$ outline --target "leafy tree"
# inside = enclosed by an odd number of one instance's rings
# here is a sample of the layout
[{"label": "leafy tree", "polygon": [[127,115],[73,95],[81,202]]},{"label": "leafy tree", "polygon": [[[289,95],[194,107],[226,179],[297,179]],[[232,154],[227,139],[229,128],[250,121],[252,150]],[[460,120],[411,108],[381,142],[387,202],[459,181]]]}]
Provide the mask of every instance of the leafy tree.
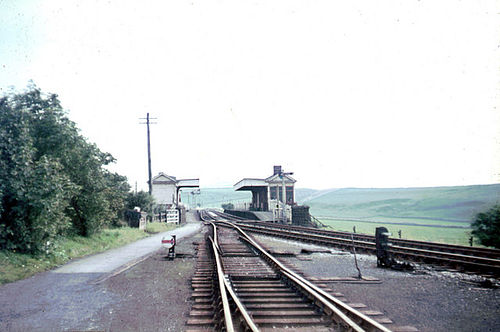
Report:
[{"label": "leafy tree", "polygon": [[19,107],[15,98],[11,100],[5,97],[0,99],[0,213],[0,248],[17,249],[22,251],[33,252],[47,250],[57,235],[65,231],[68,227],[69,218],[62,213],[68,205],[70,196],[74,193],[75,188],[71,183],[66,175],[60,172],[62,165],[55,159],[50,156],[42,156],[36,157],[36,145],[30,129],[32,120],[32,113],[30,109]]},{"label": "leafy tree", "polygon": [[154,203],[154,198],[148,193],[141,190],[142,191],[136,192],[138,193],[130,192],[128,193],[126,201],[126,207],[129,209],[134,209],[135,207],[139,207],[142,211],[150,213],[151,207]]},{"label": "leafy tree", "polygon": [[26,93],[10,95],[0,98],[0,248],[17,249],[28,252],[37,252],[50,249],[50,244],[57,236],[71,232],[86,236],[93,234],[107,225],[116,223],[123,208],[129,187],[125,177],[107,171],[104,167],[115,160],[111,155],[100,150],[81,136],[75,124],[67,118],[56,95],[44,95],[36,86],[31,86]]},{"label": "leafy tree", "polygon": [[479,213],[472,224],[473,229],[472,234],[476,236],[479,240],[482,245],[495,247],[496,248],[500,248],[500,205],[497,205],[485,212]]},{"label": "leafy tree", "polygon": [[116,173],[106,172],[104,176],[106,180],[107,186],[104,191],[105,200],[109,203],[108,208],[109,217],[106,218],[110,221],[112,226],[118,226],[120,220],[123,220],[123,214],[126,207],[126,202],[130,188],[130,186],[127,181],[127,178]]}]

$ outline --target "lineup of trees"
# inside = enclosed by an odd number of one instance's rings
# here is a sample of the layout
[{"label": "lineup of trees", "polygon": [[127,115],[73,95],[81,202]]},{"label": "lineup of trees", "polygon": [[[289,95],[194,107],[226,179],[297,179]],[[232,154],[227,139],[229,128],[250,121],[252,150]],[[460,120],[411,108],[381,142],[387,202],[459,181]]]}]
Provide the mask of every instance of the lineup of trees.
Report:
[{"label": "lineup of trees", "polygon": [[115,160],[109,153],[103,152],[94,144],[88,142],[80,133],[74,122],[68,119],[56,95],[45,95],[36,86],[31,86],[25,93],[11,94],[0,99],[0,248],[32,253],[49,252],[56,237],[74,234],[89,236],[97,232],[106,226],[117,224],[124,207],[130,188],[125,177],[107,170],[105,166]]}]

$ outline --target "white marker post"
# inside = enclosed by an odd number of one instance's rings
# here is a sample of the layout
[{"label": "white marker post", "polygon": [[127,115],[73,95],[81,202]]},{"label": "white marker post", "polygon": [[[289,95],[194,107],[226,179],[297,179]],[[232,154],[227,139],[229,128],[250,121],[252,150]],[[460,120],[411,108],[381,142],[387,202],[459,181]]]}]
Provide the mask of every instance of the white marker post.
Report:
[{"label": "white marker post", "polygon": [[163,247],[167,249],[168,249],[168,253],[167,258],[171,260],[173,260],[175,257],[175,249],[176,239],[176,235],[172,235],[170,239],[165,238],[167,237],[162,237],[162,241],[161,242]]}]

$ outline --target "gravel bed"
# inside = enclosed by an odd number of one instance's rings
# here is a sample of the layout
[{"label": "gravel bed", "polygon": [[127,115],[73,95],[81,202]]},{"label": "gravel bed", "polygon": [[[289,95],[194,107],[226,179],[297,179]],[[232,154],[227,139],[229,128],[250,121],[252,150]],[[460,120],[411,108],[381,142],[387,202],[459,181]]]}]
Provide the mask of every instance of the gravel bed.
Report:
[{"label": "gravel bed", "polygon": [[109,292],[120,298],[118,302],[105,308],[97,319],[99,328],[106,331],[184,331],[192,303],[191,295],[192,291],[190,281],[195,269],[196,260],[194,243],[203,240],[204,230],[191,237],[180,240],[176,245],[177,258],[173,260],[166,260],[166,250],[160,250],[146,260],[126,271],[104,282],[103,287]]},{"label": "gravel bed", "polygon": [[[377,268],[375,255],[356,254],[358,265],[363,276],[381,279],[379,283],[358,283],[336,282],[329,283],[334,291],[343,293],[349,302],[364,303],[369,309],[381,311],[398,326],[411,325],[422,331],[500,331],[500,289],[483,288],[476,282],[483,280],[479,277],[461,273],[440,272],[426,266],[415,265],[416,269],[412,272],[406,272]],[[356,277],[358,273],[354,261],[354,255],[330,248],[263,236],[253,234],[254,238],[271,250],[296,253],[296,257],[279,257],[284,261],[294,265],[307,276],[314,277]],[[332,253],[300,254],[302,248],[313,250],[328,250]]]}]

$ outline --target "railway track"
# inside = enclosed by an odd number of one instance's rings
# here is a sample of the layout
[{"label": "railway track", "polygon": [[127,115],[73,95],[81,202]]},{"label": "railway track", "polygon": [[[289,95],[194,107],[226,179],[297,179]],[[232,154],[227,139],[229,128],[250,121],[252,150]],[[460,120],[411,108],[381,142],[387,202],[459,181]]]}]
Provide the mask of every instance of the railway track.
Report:
[{"label": "railway track", "polygon": [[[479,273],[486,277],[500,278],[500,250],[474,247],[461,246],[419,241],[396,239],[391,239],[391,245],[389,252],[394,258],[428,264],[443,266],[459,271]],[[270,236],[280,237],[300,241],[335,247],[350,250],[354,247],[359,251],[376,254],[375,237],[370,235],[333,231],[321,230],[313,228],[262,222],[248,221],[215,211],[211,211],[213,215],[235,222],[244,230]]]},{"label": "railway track", "polygon": [[189,331],[278,331],[282,330],[311,331],[416,331],[413,327],[388,327],[381,322],[393,323],[379,312],[366,310],[362,312],[342,301],[342,294],[334,292],[326,286],[321,287],[307,280],[267,252],[241,228],[231,223],[217,220],[217,216],[203,213],[201,218],[210,223],[205,240],[198,244],[198,253],[197,270],[192,279],[193,295],[194,302],[187,325]]},{"label": "railway track", "polygon": [[[496,259],[500,259],[500,250],[496,249],[455,245],[431,242],[411,240],[392,238],[391,239],[392,244],[396,246],[445,252],[480,257]],[[274,224],[270,223],[271,227],[309,233],[329,236],[333,236],[350,240],[351,240],[351,234],[355,240],[375,243],[375,236],[370,235],[330,230],[322,230],[308,227],[288,225],[278,224]],[[263,223],[248,221],[238,220],[238,222],[243,222],[249,224],[261,224]]]}]

